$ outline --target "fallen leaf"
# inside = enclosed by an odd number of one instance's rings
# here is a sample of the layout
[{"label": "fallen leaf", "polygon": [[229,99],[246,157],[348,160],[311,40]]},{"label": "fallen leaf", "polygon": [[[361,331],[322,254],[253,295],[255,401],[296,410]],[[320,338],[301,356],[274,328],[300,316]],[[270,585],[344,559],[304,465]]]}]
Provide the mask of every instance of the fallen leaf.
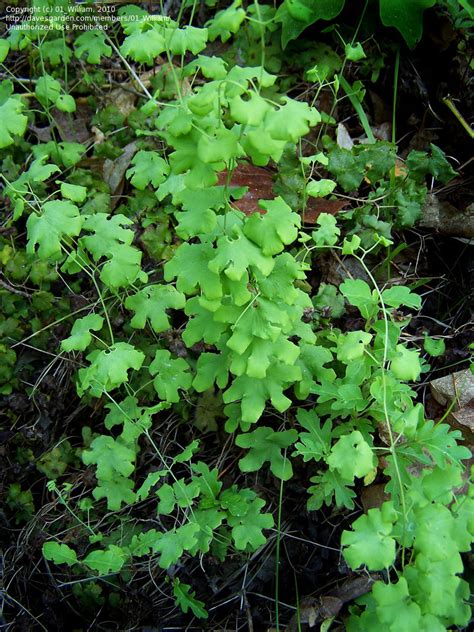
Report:
[{"label": "fallen leaf", "polygon": [[51,125],[43,127],[38,127],[32,124],[28,127],[37,137],[40,142],[47,142],[52,140],[52,129]]},{"label": "fallen leaf", "polygon": [[124,175],[130,164],[131,160],[137,149],[136,142],[134,141],[124,147],[121,155],[116,160],[105,159],[103,167],[103,175],[104,179],[110,188],[111,196],[119,196],[123,187]]},{"label": "fallen leaf", "polygon": [[354,144],[354,143],[347,129],[343,123],[339,123],[337,127],[336,138],[337,145],[342,148],[346,149],[351,150]]},{"label": "fallen leaf", "polygon": [[330,200],[322,198],[317,199],[313,198],[312,199],[308,199],[306,209],[302,215],[303,223],[307,225],[315,225],[318,218],[321,213],[325,213],[335,215],[349,204],[349,200],[343,199]]},{"label": "fallen leaf", "polygon": [[365,512],[373,508],[379,508],[385,501],[389,500],[389,496],[384,492],[384,484],[375,484],[364,488],[361,494],[361,501]]},{"label": "fallen leaf", "polygon": [[110,92],[107,97],[107,103],[113,105],[126,117],[127,117],[136,109],[135,105],[137,98],[136,94],[128,90],[121,87],[118,87]]},{"label": "fallen leaf", "polygon": [[385,122],[378,125],[372,126],[371,128],[375,137],[376,138],[383,141],[391,141],[392,130],[391,123]]},{"label": "fallen leaf", "polygon": [[305,624],[313,628],[317,623],[338,616],[339,613],[344,603],[351,601],[369,592],[374,582],[380,578],[379,574],[375,573],[371,575],[361,576],[351,576],[329,595],[318,597],[309,597],[303,598],[300,602],[298,611],[292,618],[286,628],[286,632],[296,632],[301,629],[301,624]]},{"label": "fallen leaf", "polygon": [[[266,169],[243,162],[239,164],[233,172],[231,180],[227,182],[228,174],[227,169],[218,174],[218,185],[222,186],[226,183],[233,187],[247,187],[248,191],[239,200],[235,200],[232,205],[247,215],[257,212],[261,214],[266,212],[258,206],[258,201],[262,199],[270,200],[276,198],[273,188],[273,180],[272,173]],[[349,204],[349,200],[330,200],[318,198],[308,198],[305,211],[302,215],[303,223],[307,225],[315,225],[317,219],[321,213],[328,213],[334,215]]]},{"label": "fallen leaf", "polygon": [[429,194],[422,209],[422,215],[419,221],[419,225],[423,227],[435,229],[444,234],[470,239],[474,239],[474,204],[471,204],[464,209],[458,209],[446,201],[442,201],[435,194]]},{"label": "fallen leaf", "polygon": [[469,406],[465,406],[454,412],[449,415],[448,420],[452,428],[455,429],[460,430],[466,442],[473,447],[474,443],[474,404]]},{"label": "fallen leaf", "polygon": [[263,199],[274,199],[275,195],[272,189],[273,185],[272,173],[267,170],[244,162],[238,165],[233,172],[230,182],[227,182],[228,176],[227,169],[218,174],[218,185],[222,186],[227,183],[232,187],[248,187],[248,190],[243,197],[233,202],[234,206],[247,215],[257,212],[264,215],[265,211],[258,206],[258,200]]},{"label": "fallen leaf", "polygon": [[63,112],[56,108],[51,109],[51,114],[57,127],[59,135],[62,141],[69,142],[85,143],[91,138],[91,134],[87,127],[86,122],[91,119],[93,112],[89,105],[78,103],[75,114]]},{"label": "fallen leaf", "polygon": [[91,130],[94,135],[94,143],[95,145],[102,144],[105,140],[105,134],[97,127],[92,125]]},{"label": "fallen leaf", "polygon": [[430,386],[431,392],[436,401],[442,405],[447,405],[456,399],[456,405],[455,410],[468,405],[474,405],[474,376],[469,368],[434,380],[430,382]]},{"label": "fallen leaf", "polygon": [[197,428],[203,432],[216,431],[218,427],[216,419],[222,416],[223,405],[222,398],[219,394],[215,394],[213,389],[210,389],[198,397],[195,412],[195,424]]}]

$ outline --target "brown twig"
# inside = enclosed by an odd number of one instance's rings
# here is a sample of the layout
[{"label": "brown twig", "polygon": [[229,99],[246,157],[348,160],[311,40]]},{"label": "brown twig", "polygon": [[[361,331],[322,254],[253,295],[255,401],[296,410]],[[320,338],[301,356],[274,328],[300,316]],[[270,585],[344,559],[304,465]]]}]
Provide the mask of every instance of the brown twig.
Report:
[{"label": "brown twig", "polygon": [[8,283],[2,279],[0,277],[0,287],[2,287],[8,291],[14,294],[28,298],[32,297],[31,296],[28,292],[18,289],[17,288],[12,286]]}]

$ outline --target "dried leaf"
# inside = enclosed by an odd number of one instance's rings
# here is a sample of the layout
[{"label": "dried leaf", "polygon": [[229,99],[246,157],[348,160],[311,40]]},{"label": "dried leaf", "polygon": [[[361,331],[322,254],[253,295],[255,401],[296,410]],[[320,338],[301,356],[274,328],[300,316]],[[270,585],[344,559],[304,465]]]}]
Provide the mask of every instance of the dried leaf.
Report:
[{"label": "dried leaf", "polygon": [[[240,163],[233,172],[231,180],[229,184],[233,187],[248,187],[248,190],[243,197],[233,203],[234,206],[247,215],[257,212],[261,214],[266,212],[258,206],[258,200],[264,199],[269,200],[276,197],[273,191],[273,180],[272,173],[266,169],[254,166],[248,163]],[[335,215],[343,208],[349,204],[349,200],[330,200],[318,198],[308,198],[305,211],[302,215],[303,223],[307,225],[315,225],[317,219],[321,213],[327,213]],[[226,184],[228,175],[227,171],[223,171],[218,176],[218,184],[222,186]]]},{"label": "dried leaf", "polygon": [[469,445],[474,445],[474,405],[462,407],[457,411],[451,413],[448,419],[452,428],[460,430],[464,438]]},{"label": "dried leaf", "polygon": [[312,198],[308,200],[305,211],[302,216],[304,225],[315,225],[318,218],[321,213],[325,213],[335,215],[349,204],[349,200],[342,199],[332,200],[321,198]]},{"label": "dried leaf", "polygon": [[51,114],[57,127],[61,140],[68,142],[86,143],[90,139],[91,134],[87,127],[87,122],[91,119],[93,112],[89,105],[78,104],[74,115],[61,111],[56,108],[51,109]]},{"label": "dried leaf", "polygon": [[436,401],[443,405],[445,405],[456,399],[457,403],[456,408],[461,408],[474,402],[474,376],[470,369],[456,372],[432,381],[430,385],[431,392]]},{"label": "dried leaf", "polygon": [[378,508],[385,502],[389,500],[389,496],[384,492],[384,484],[375,484],[364,488],[361,494],[361,501],[365,512],[373,508]]},{"label": "dried leaf", "polygon": [[435,194],[429,194],[422,209],[422,215],[419,221],[419,225],[423,227],[435,229],[444,234],[470,239],[474,239],[474,204],[469,205],[464,211],[456,208],[447,202],[440,200]]},{"label": "dried leaf", "polygon": [[126,118],[136,109],[135,105],[137,98],[136,94],[120,87],[113,90],[108,94],[107,99],[107,103],[116,107]]},{"label": "dried leaf", "polygon": [[345,149],[351,150],[354,144],[354,143],[347,129],[343,123],[339,123],[337,129],[336,141],[338,146]]},{"label": "dried leaf", "polygon": [[123,187],[124,175],[130,164],[131,160],[137,149],[136,142],[134,141],[124,147],[122,154],[116,159],[112,161],[108,159],[104,161],[103,170],[103,176],[110,188],[111,195],[119,196]]},{"label": "dried leaf", "polygon": [[[248,163],[240,163],[233,172],[231,180],[229,184],[233,187],[248,187],[248,190],[243,197],[233,203],[233,205],[247,215],[257,212],[264,215],[265,211],[258,206],[258,200],[263,199],[269,200],[276,197],[272,189],[273,185],[272,173],[263,168],[254,166]],[[226,184],[228,176],[227,170],[218,174],[218,185],[222,186]]]}]

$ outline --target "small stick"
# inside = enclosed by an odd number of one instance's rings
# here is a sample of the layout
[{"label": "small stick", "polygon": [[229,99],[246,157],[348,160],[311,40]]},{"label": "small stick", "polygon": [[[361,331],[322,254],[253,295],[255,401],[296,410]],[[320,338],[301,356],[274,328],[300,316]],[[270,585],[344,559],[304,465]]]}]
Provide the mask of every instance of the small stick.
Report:
[{"label": "small stick", "polygon": [[472,140],[474,138],[474,131],[459,111],[456,106],[453,102],[449,97],[445,97],[442,101],[448,108],[452,113],[467,132]]}]

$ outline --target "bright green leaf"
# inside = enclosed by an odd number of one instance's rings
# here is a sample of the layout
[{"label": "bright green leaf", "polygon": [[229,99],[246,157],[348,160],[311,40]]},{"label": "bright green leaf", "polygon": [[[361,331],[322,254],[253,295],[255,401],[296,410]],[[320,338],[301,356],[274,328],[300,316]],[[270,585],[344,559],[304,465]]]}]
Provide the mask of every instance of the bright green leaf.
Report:
[{"label": "bright green leaf", "polygon": [[412,293],[408,287],[404,286],[392,286],[391,288],[387,289],[382,292],[382,298],[384,303],[389,306],[397,309],[402,305],[417,310],[421,309],[421,298],[419,295]]},{"label": "bright green leaf", "polygon": [[87,367],[79,370],[79,379],[77,387],[78,392],[81,396],[86,390],[90,391],[92,395],[98,396],[104,392],[108,392],[128,381],[128,371],[131,369],[138,371],[141,367],[145,357],[142,351],[138,351],[131,345],[124,342],[117,342],[108,349],[100,351],[96,350],[91,353],[87,357],[91,364]]},{"label": "bright green leaf", "polygon": [[27,247],[27,252],[34,253],[38,244],[38,255],[40,259],[45,260],[50,258],[57,259],[61,254],[61,240],[65,237],[73,237],[79,235],[84,219],[80,216],[78,207],[68,201],[58,201],[56,200],[43,203],[41,215],[31,214],[27,221],[28,242]]},{"label": "bright green leaf", "polygon": [[309,196],[318,198],[327,196],[334,190],[336,186],[336,182],[332,180],[324,179],[318,180],[313,180],[308,183],[306,187],[306,192]]},{"label": "bright green leaf", "polygon": [[66,564],[71,567],[77,563],[77,556],[75,551],[65,544],[50,541],[43,544],[43,548],[42,549],[44,557],[48,560],[52,561],[57,564]]},{"label": "bright green leaf", "polygon": [[90,30],[79,35],[74,42],[75,56],[78,60],[84,55],[86,55],[86,62],[94,64],[100,64],[102,56],[109,57],[112,53],[112,49],[105,41],[105,33],[101,30]]},{"label": "bright green leaf", "polygon": [[300,216],[292,210],[280,196],[273,200],[260,200],[259,205],[267,212],[263,215],[256,213],[252,214],[247,220],[244,226],[244,234],[261,248],[262,253],[266,256],[271,256],[279,253],[283,250],[285,245],[289,245],[296,239],[301,222]]},{"label": "bright green leaf", "polygon": [[244,516],[228,516],[227,522],[232,528],[232,537],[235,543],[236,548],[243,551],[249,547],[254,550],[266,543],[266,539],[262,532],[264,529],[273,528],[274,522],[272,515],[268,513],[262,514],[261,510],[265,504],[264,500],[256,497],[250,504],[248,511]]},{"label": "bright green leaf", "polygon": [[96,475],[98,479],[109,480],[113,480],[117,474],[127,477],[134,471],[135,452],[131,448],[124,444],[118,439],[105,435],[100,435],[91,442],[90,449],[82,451],[82,460],[87,465],[95,464],[97,466]]},{"label": "bright green leaf", "polygon": [[410,350],[401,344],[396,345],[396,353],[391,361],[391,369],[397,378],[408,381],[417,381],[421,372],[421,367],[419,355],[419,350]]},{"label": "bright green leaf", "polygon": [[82,202],[86,199],[87,195],[87,188],[83,186],[70,184],[71,183],[62,182],[60,186],[62,196],[74,202]]},{"label": "bright green leaf", "polygon": [[367,515],[360,516],[352,525],[352,531],[344,531],[341,538],[341,543],[344,548],[343,555],[353,570],[364,565],[371,571],[381,570],[390,566],[395,561],[395,540],[391,537],[393,524],[396,518],[396,514],[391,503],[384,503],[381,508],[368,509]]},{"label": "bright green leaf", "polygon": [[150,182],[155,189],[165,181],[165,177],[169,174],[169,164],[155,151],[149,151],[141,150],[136,153],[131,162],[132,167],[127,170],[126,175],[130,180],[131,184],[139,190],[144,190]]},{"label": "bright green leaf", "polygon": [[282,450],[285,450],[296,441],[298,435],[296,430],[291,430],[275,432],[270,428],[261,426],[251,433],[239,435],[236,439],[236,445],[245,448],[249,448],[247,455],[239,461],[239,467],[244,472],[250,472],[259,470],[265,462],[269,462],[272,473],[279,478],[283,480],[289,480],[292,476],[292,468],[289,456],[282,455]]},{"label": "bright green leaf", "polygon": [[0,127],[0,149],[7,147],[14,142],[14,136],[23,136],[26,130],[28,120],[26,116],[22,113],[24,108],[24,103],[15,97],[10,97],[4,102],[0,104],[0,119],[3,123]]},{"label": "bright green leaf", "polygon": [[62,340],[61,345],[62,350],[69,352],[74,350],[79,351],[84,351],[91,342],[92,338],[90,331],[100,331],[103,325],[104,320],[103,317],[97,314],[90,314],[75,321],[71,330],[70,336]]},{"label": "bright green leaf", "polygon": [[156,391],[162,400],[174,403],[180,401],[179,389],[187,390],[191,386],[193,378],[189,371],[189,364],[182,358],[172,358],[169,351],[161,349],[156,351],[154,359],[149,368],[151,375],[155,375],[153,383]]},{"label": "bright green leaf", "polygon": [[209,616],[204,607],[205,604],[201,601],[195,598],[195,592],[191,590],[191,586],[182,582],[176,577],[173,582],[173,593],[177,604],[185,614],[186,614],[190,608],[196,618],[205,619]]},{"label": "bright green leaf", "polygon": [[98,550],[88,553],[87,557],[81,562],[89,568],[96,571],[101,575],[105,575],[111,573],[116,573],[120,571],[126,560],[124,549],[116,545],[110,544],[107,550]]},{"label": "bright green leaf", "polygon": [[185,305],[185,297],[172,286],[163,284],[150,286],[141,290],[134,295],[128,297],[125,301],[125,307],[135,312],[135,314],[131,321],[131,326],[138,329],[143,329],[148,319],[155,333],[160,333],[170,328],[170,323],[166,310],[171,308],[174,309],[182,309]]},{"label": "bright green leaf", "polygon": [[332,470],[337,470],[346,481],[352,482],[355,477],[361,478],[367,475],[376,465],[376,460],[372,450],[359,431],[352,431],[350,434],[342,436],[331,449],[331,453],[327,459],[327,463]]},{"label": "bright green leaf", "polygon": [[424,349],[430,356],[435,357],[439,357],[445,354],[446,348],[445,343],[443,339],[436,339],[429,336],[425,333],[424,341],[423,346],[424,344]]}]

